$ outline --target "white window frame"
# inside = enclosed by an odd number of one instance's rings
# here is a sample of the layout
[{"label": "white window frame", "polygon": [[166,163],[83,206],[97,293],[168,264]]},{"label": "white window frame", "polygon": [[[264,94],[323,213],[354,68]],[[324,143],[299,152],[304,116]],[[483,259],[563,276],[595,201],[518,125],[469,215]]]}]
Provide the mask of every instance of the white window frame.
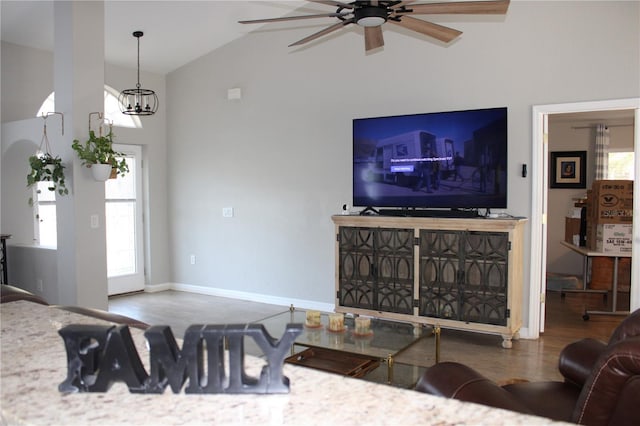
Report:
[{"label": "white window frame", "polygon": [[[41,226],[42,222],[41,217],[41,206],[53,206],[56,213],[56,195],[54,191],[50,191],[44,187],[47,183],[39,183],[35,186],[34,184],[32,197],[33,203],[34,225],[34,243],[37,245],[50,248],[57,248],[57,230],[55,217],[51,218],[52,228],[49,232],[51,232],[56,236],[55,241],[51,244],[43,244],[41,240]],[[44,190],[47,193],[51,192],[52,198],[42,199],[40,195]]]}]

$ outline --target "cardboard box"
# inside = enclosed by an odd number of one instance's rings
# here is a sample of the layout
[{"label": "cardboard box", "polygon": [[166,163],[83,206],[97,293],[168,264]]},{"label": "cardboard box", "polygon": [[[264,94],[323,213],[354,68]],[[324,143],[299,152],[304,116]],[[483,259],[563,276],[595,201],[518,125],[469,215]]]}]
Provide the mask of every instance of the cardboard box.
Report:
[{"label": "cardboard box", "polygon": [[595,250],[604,253],[623,253],[627,254],[632,252],[632,224],[597,224],[596,227]]},{"label": "cardboard box", "polygon": [[590,198],[588,202],[588,220],[597,224],[614,223],[623,223],[630,224],[633,220],[633,181],[629,180],[600,180],[593,182],[592,189],[589,194]]},{"label": "cardboard box", "polygon": [[[580,227],[581,218],[565,217],[565,242],[572,244],[579,245]],[[574,236],[577,236],[577,244],[574,240]]]}]

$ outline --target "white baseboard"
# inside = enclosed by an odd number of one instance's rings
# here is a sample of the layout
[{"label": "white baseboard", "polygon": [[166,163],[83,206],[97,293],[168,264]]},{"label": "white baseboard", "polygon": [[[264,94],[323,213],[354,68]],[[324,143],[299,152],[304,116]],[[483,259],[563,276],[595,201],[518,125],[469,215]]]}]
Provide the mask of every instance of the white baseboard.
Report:
[{"label": "white baseboard", "polygon": [[274,296],[270,295],[246,292],[224,289],[209,287],[175,283],[171,283],[154,286],[154,291],[163,291],[161,290],[155,290],[156,287],[165,287],[164,290],[173,290],[229,298],[276,305],[280,305],[284,307],[288,307],[292,305],[297,308],[304,309],[311,309],[326,312],[333,312],[335,308],[333,304],[319,302],[310,300],[289,298]]},{"label": "white baseboard", "polygon": [[529,339],[534,340],[538,338],[531,335],[530,329],[527,327],[522,327],[519,332],[519,335],[521,339]]},{"label": "white baseboard", "polygon": [[163,283],[165,284],[149,285],[145,285],[144,291],[147,292],[152,293],[170,290],[172,289],[172,284],[170,283]]}]

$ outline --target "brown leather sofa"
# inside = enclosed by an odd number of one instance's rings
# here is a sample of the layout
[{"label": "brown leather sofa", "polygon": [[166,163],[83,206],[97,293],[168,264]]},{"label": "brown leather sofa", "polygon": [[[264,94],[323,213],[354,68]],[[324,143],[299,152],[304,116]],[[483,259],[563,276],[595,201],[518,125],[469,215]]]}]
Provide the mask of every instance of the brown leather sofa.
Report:
[{"label": "brown leather sofa", "polygon": [[573,343],[564,348],[559,357],[559,370],[564,378],[564,382],[534,382],[518,383],[499,386],[467,366],[452,362],[443,362],[428,369],[417,383],[416,390],[437,395],[569,422],[588,425],[640,425],[640,310],[636,310],[617,327],[607,343],[588,338]]},{"label": "brown leather sofa", "polygon": [[[51,307],[89,316],[118,324],[122,324],[141,329],[148,329],[149,325],[141,321],[125,316],[102,310],[77,306],[69,306],[51,305]],[[45,305],[49,305],[46,300],[32,293],[14,286],[3,284],[0,287],[0,303],[7,303],[20,300],[28,301]]]}]

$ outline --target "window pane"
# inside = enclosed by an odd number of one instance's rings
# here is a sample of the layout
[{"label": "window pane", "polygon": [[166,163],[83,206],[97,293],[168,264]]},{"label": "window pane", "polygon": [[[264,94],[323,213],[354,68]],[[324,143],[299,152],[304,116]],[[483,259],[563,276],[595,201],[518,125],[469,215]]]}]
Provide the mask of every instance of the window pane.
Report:
[{"label": "window pane", "polygon": [[37,202],[56,202],[55,196],[55,192],[48,189],[51,183],[52,182],[42,181],[37,183],[36,189],[37,193]]},{"label": "window pane", "polygon": [[132,116],[124,114],[120,111],[119,104],[117,97],[109,93],[105,89],[104,96],[104,107],[105,117],[111,120],[114,126],[125,127],[133,128],[138,127],[132,118]]},{"label": "window pane", "polygon": [[608,167],[607,178],[611,180],[634,180],[634,151],[629,152],[609,152],[608,157]]},{"label": "window pane", "polygon": [[[107,200],[122,199],[136,199],[135,178],[134,173],[129,172],[122,176],[118,176],[117,179],[107,179],[105,186],[105,197]],[[125,159],[130,171],[135,169],[135,158],[131,157],[126,157]]]},{"label": "window pane", "polygon": [[109,277],[131,274],[136,273],[135,231],[135,202],[113,202],[107,201],[105,207],[106,211],[107,237],[107,272]]},{"label": "window pane", "polygon": [[37,239],[36,243],[43,246],[52,247],[57,247],[57,236],[56,207],[55,203],[56,199],[55,191],[51,191],[48,189],[50,182],[37,182],[34,194],[34,211],[36,219],[37,231]]},{"label": "window pane", "polygon": [[55,110],[54,92],[52,92],[43,103],[40,108],[36,115],[36,117],[40,117],[45,114],[49,112],[54,112]]}]

